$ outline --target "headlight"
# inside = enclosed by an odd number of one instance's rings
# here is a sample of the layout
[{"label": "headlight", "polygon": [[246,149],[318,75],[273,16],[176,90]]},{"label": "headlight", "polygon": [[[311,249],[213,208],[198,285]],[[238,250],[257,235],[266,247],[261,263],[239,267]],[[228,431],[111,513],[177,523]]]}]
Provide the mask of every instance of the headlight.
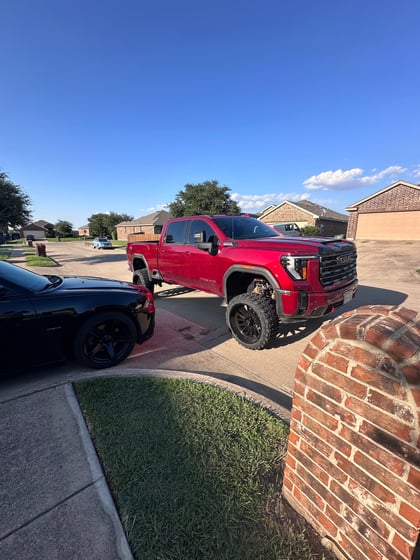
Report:
[{"label": "headlight", "polygon": [[138,302],[136,306],[136,311],[145,311],[152,312],[155,310],[154,305],[154,300],[153,295],[149,289],[141,285],[136,285],[132,284],[133,287],[145,297],[145,298]]},{"label": "headlight", "polygon": [[308,260],[318,257],[299,257],[288,255],[281,257],[281,263],[283,267],[293,279],[298,280],[307,280],[308,276]]},{"label": "headlight", "polygon": [[143,312],[153,312],[154,310],[154,304],[152,300],[147,297],[142,301],[137,303],[134,309],[136,313]]}]

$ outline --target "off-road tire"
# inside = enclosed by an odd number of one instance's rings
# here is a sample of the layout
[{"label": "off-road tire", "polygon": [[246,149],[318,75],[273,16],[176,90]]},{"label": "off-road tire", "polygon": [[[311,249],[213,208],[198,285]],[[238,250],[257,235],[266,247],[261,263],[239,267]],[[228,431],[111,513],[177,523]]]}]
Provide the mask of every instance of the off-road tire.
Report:
[{"label": "off-road tire", "polygon": [[138,269],[140,270],[135,270],[133,274],[133,283],[137,285],[141,285],[146,287],[147,288],[153,293],[154,289],[154,283],[149,277],[148,273],[146,269]]},{"label": "off-road tire", "polygon": [[249,293],[245,293],[232,298],[228,305],[226,313],[226,322],[234,338],[243,346],[248,349],[257,350],[266,348],[270,346],[276,336],[279,322],[275,309],[274,302],[261,294]]}]

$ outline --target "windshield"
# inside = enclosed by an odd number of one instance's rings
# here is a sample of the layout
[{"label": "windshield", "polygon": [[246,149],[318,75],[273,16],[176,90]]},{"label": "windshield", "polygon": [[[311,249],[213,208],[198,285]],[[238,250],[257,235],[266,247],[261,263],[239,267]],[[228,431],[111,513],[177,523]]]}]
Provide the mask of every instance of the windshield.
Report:
[{"label": "windshield", "polygon": [[220,217],[213,217],[214,221],[227,237],[235,240],[246,239],[254,239],[272,237],[282,237],[269,226],[255,218],[243,216],[222,216]]},{"label": "windshield", "polygon": [[7,262],[0,261],[0,283],[4,281],[30,291],[37,292],[47,288],[51,284],[48,278]]}]

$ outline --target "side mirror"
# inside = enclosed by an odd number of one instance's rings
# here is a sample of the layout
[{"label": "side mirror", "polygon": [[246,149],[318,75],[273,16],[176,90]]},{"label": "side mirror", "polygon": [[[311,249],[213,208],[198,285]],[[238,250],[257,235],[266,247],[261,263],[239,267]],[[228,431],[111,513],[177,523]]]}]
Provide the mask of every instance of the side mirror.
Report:
[{"label": "side mirror", "polygon": [[200,244],[204,242],[204,233],[203,231],[199,231],[194,233],[194,243],[196,244]]},{"label": "side mirror", "polygon": [[210,252],[212,248],[212,243],[206,242],[197,242],[199,243],[195,243],[195,244],[199,249],[204,250]]},{"label": "side mirror", "polygon": [[194,233],[194,243],[197,248],[205,251],[209,252],[209,254],[213,256],[217,254],[218,250],[218,238],[214,235],[211,236],[211,241],[204,242],[205,232],[201,232],[203,231]]}]

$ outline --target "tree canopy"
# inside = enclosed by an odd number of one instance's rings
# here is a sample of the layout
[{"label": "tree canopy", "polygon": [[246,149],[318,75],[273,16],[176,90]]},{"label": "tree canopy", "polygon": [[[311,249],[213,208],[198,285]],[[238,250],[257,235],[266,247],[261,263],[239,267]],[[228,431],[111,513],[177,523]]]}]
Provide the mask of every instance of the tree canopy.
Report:
[{"label": "tree canopy", "polygon": [[99,213],[91,215],[88,219],[89,231],[90,236],[97,237],[109,237],[116,238],[116,225],[122,222],[133,220],[133,217],[127,214],[120,214],[113,212],[106,213]]},{"label": "tree canopy", "polygon": [[31,202],[29,196],[24,193],[19,185],[17,185],[10,181],[6,173],[0,171],[0,232],[7,233],[9,228],[21,227],[27,224],[31,218],[31,209],[30,211]]},{"label": "tree canopy", "polygon": [[72,237],[73,233],[73,224],[68,221],[64,220],[59,220],[55,225],[54,227],[56,232],[56,235],[60,237]]},{"label": "tree canopy", "polygon": [[218,180],[212,180],[197,184],[186,184],[183,191],[177,193],[175,201],[167,205],[172,216],[176,217],[205,214],[240,214],[240,209],[237,203],[231,199],[229,187],[219,185]]}]

